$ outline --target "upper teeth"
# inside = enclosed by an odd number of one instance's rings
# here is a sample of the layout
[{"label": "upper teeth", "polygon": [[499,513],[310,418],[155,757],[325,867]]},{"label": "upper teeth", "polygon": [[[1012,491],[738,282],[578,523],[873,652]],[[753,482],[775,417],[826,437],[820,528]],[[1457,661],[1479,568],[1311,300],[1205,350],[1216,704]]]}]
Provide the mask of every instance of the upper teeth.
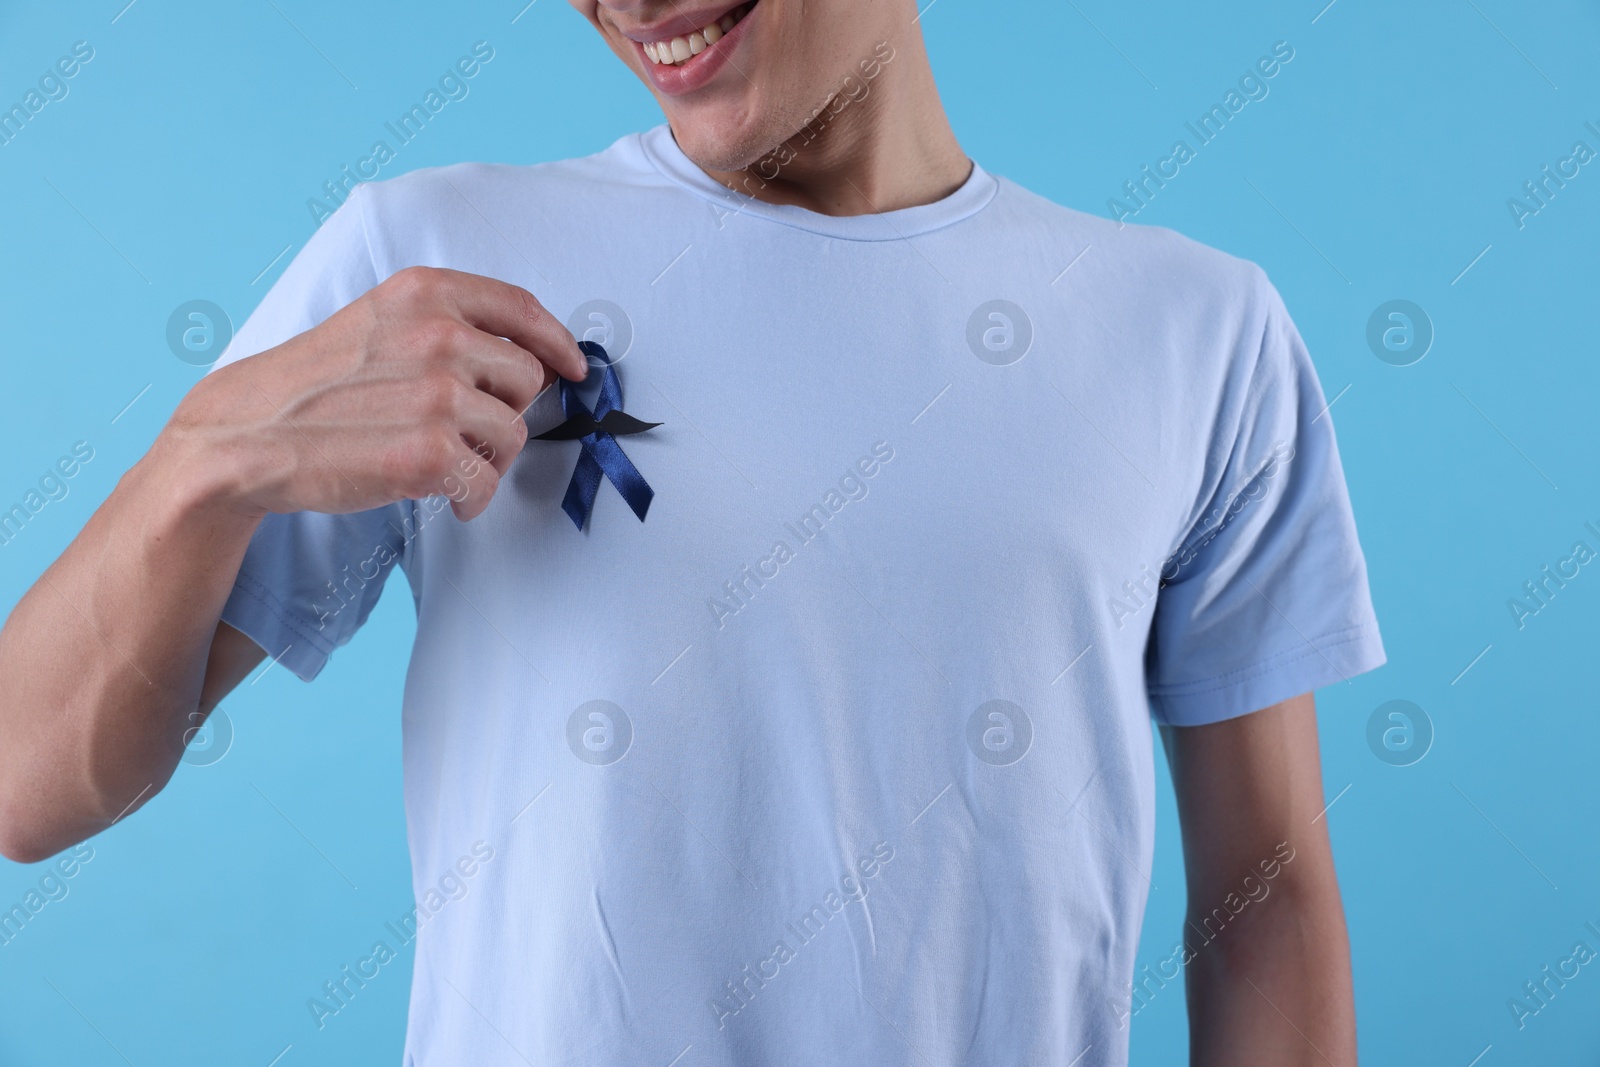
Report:
[{"label": "upper teeth", "polygon": [[750,4],[744,4],[696,32],[667,40],[643,43],[643,50],[650,60],[659,65],[679,65],[713,45],[737,23],[749,9]]}]

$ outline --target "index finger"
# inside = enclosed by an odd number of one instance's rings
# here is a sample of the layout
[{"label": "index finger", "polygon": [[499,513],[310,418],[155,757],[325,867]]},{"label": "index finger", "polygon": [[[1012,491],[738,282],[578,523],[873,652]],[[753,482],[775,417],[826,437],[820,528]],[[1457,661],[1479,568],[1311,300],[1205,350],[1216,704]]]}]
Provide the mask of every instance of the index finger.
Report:
[{"label": "index finger", "polygon": [[504,281],[463,272],[445,270],[445,295],[465,322],[482,331],[508,339],[569,380],[581,381],[588,375],[588,363],[570,332],[528,290]]}]

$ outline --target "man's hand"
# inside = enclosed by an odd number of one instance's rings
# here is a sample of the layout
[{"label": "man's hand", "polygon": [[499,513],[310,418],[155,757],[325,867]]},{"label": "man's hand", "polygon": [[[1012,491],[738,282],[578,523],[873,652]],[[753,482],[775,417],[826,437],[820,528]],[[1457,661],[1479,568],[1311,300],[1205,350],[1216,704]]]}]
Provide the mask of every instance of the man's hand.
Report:
[{"label": "man's hand", "polygon": [[181,752],[173,740],[207,714],[262,656],[249,638],[218,622],[253,534],[265,514],[300,511],[349,513],[443,492],[462,520],[481,514],[527,438],[521,412],[558,374],[578,381],[588,370],[574,339],[527,291],[505,283],[449,270],[409,267],[313,328],[275,348],[214,371],[191,390],[149,452],[120,482],[71,545],[18,604],[0,632],[0,854],[23,861],[40,860],[122,818],[155,795],[171,776]]},{"label": "man's hand", "polygon": [[[220,369],[200,382],[178,408],[156,450],[218,489],[216,501],[245,516],[302,511],[349,513],[440,493],[449,495],[458,518],[469,519],[481,513],[528,436],[520,414],[557,375],[581,381],[588,367],[571,334],[526,290],[503,282],[445,269],[414,267],[401,271],[314,328],[275,348]],[[470,494],[463,475],[474,476]]]},{"label": "man's hand", "polygon": [[1179,805],[1187,874],[1188,920],[1182,934],[1193,957],[1186,967],[1193,1067],[1249,1065],[1347,1067],[1356,1063],[1355,1021],[1347,935],[1326,827],[1313,696],[1307,694],[1249,715],[1201,727],[1162,727]]}]

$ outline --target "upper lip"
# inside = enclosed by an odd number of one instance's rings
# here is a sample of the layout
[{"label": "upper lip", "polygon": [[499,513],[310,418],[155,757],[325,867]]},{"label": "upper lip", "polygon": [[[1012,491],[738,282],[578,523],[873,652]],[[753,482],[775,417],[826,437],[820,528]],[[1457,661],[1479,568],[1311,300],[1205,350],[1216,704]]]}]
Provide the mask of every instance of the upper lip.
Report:
[{"label": "upper lip", "polygon": [[742,4],[743,0],[699,8],[687,14],[678,14],[671,18],[649,25],[626,28],[619,27],[623,35],[639,43],[653,43],[695,33],[726,15]]}]

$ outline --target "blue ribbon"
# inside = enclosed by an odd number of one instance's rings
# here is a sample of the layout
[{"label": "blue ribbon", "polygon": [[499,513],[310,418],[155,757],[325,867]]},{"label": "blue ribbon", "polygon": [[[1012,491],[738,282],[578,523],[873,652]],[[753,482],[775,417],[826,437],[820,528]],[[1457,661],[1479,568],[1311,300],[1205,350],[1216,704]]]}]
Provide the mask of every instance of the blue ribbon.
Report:
[{"label": "blue ribbon", "polygon": [[[613,432],[597,428],[579,438],[581,445],[580,454],[562,503],[562,508],[581,532],[591,514],[603,474],[608,478],[640,521],[644,520],[654,495],[653,490],[622,450]],[[599,343],[580,340],[579,347],[586,357],[598,358],[604,365],[601,388],[595,409],[591,412],[578,395],[576,384],[562,378],[559,383],[561,405],[568,423],[586,427],[629,426],[622,433],[636,433],[656,425],[612,418],[608,424],[607,415],[622,415],[623,397],[619,379],[612,360]]]}]

